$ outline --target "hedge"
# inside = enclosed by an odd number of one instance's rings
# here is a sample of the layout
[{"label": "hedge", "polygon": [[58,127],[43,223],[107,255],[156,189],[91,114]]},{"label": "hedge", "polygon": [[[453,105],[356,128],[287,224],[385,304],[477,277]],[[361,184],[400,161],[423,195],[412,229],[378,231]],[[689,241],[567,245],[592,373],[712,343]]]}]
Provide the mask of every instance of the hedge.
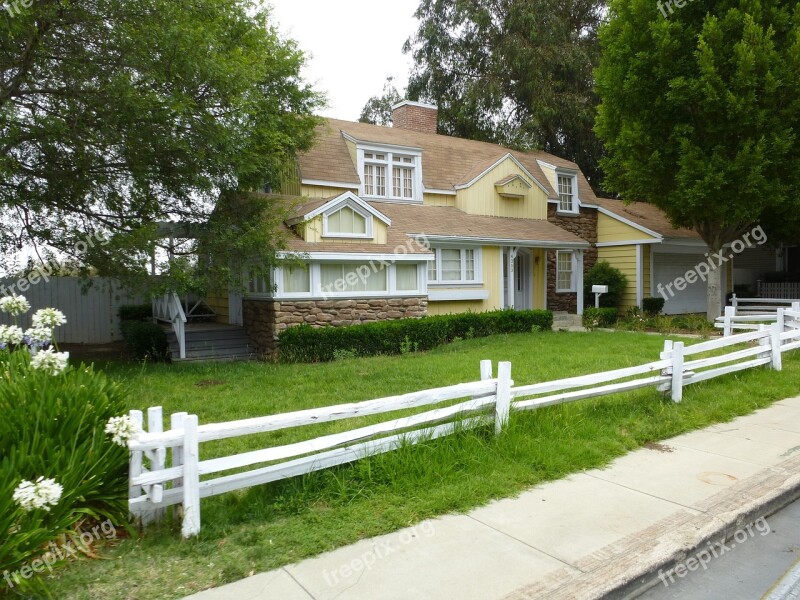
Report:
[{"label": "hedge", "polygon": [[118,313],[121,321],[139,321],[152,319],[153,313],[152,304],[146,303],[148,304],[126,305],[120,307]]},{"label": "hedge", "polygon": [[341,327],[313,328],[306,324],[288,328],[279,334],[279,358],[285,362],[321,362],[330,361],[342,356],[369,356],[398,354],[413,351],[428,350],[455,340],[489,336],[495,334],[547,331],[552,330],[553,314],[548,310],[500,310],[483,313],[467,313],[388,321]]},{"label": "hedge", "polygon": [[121,322],[120,327],[124,341],[128,350],[135,359],[140,360],[146,359],[157,362],[168,361],[170,356],[169,346],[166,335],[162,328],[154,323],[145,321],[126,320]]},{"label": "hedge", "polygon": [[643,299],[642,306],[644,312],[649,315],[655,315],[659,314],[663,310],[665,303],[665,299],[662,297],[651,297]]}]

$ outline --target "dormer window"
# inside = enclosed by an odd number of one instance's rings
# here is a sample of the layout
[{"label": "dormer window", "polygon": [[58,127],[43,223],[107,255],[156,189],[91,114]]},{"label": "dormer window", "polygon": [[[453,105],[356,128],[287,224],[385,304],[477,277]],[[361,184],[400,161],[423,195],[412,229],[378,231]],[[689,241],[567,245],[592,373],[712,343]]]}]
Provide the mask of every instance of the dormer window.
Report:
[{"label": "dormer window", "polygon": [[372,238],[372,215],[365,214],[348,204],[330,213],[323,214],[323,237]]},{"label": "dormer window", "polygon": [[577,186],[577,176],[573,174],[565,174],[559,173],[557,177],[559,202],[558,207],[558,212],[569,213],[578,213],[578,203],[576,194]]},{"label": "dormer window", "polygon": [[379,151],[375,149],[359,148],[359,159],[361,167],[362,183],[362,196],[373,199],[383,199],[391,201],[421,202],[422,181],[421,174],[421,155],[418,151],[404,152],[400,150],[393,150]]}]

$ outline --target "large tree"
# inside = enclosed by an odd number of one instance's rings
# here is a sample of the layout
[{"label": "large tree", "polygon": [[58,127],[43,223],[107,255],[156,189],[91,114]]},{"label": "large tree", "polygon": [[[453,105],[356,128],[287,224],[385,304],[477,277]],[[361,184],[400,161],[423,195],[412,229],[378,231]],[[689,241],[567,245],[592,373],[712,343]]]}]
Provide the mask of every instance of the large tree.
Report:
[{"label": "large tree", "polygon": [[[608,186],[620,192],[624,199],[649,201],[663,209],[676,225],[694,228],[715,254],[762,221],[800,211],[800,14],[800,3],[752,0],[737,0],[686,3],[683,7],[646,0],[614,0],[610,7],[610,19],[601,32],[603,59],[597,73],[598,90],[602,100],[596,129],[606,145],[608,156],[602,163]],[[721,312],[721,269],[713,269],[708,276],[708,318],[716,318]]]},{"label": "large tree", "polygon": [[366,103],[363,108],[359,118],[359,122],[385,126],[390,126],[393,121],[392,112],[392,107],[404,99],[395,86],[393,77],[387,77],[383,87],[382,94],[371,97]]},{"label": "large tree", "polygon": [[[244,239],[254,252],[272,247],[267,227],[239,222],[227,211],[216,207],[219,197],[228,198],[231,192],[276,186],[296,151],[310,146],[315,120],[311,115],[322,100],[298,76],[304,59],[294,42],[280,38],[267,11],[251,0],[39,0],[33,2],[9,1],[0,20],[0,248],[5,255],[21,246],[40,245],[73,256],[87,238],[100,232],[112,238],[112,243],[94,246],[81,258],[108,271],[142,272],[148,254],[158,245],[157,221],[207,222],[213,214],[211,230],[220,233],[238,227],[241,235],[229,235],[227,241],[241,246]],[[242,255],[240,246],[231,256]]]},{"label": "large tree", "polygon": [[405,50],[413,54],[415,66],[409,82],[407,95],[439,104],[439,128],[443,133],[494,142],[522,149],[541,149],[577,162],[595,187],[600,181],[598,166],[601,149],[593,130],[597,101],[594,92],[593,70],[600,60],[597,33],[605,3],[596,0],[422,0],[416,14],[420,22],[418,31],[406,44]]}]

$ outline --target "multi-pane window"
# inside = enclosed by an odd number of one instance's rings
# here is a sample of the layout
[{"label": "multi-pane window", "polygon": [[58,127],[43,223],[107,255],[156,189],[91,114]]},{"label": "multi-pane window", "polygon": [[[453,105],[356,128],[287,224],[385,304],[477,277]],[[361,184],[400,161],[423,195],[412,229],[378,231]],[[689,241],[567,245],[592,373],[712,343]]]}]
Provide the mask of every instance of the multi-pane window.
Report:
[{"label": "multi-pane window", "polygon": [[574,177],[570,175],[558,175],[559,210],[566,212],[575,212],[574,195]]},{"label": "multi-pane window", "polygon": [[556,276],[558,292],[570,292],[575,291],[574,282],[574,266],[573,253],[570,251],[557,251],[557,269]]},{"label": "multi-pane window", "polygon": [[327,216],[327,227],[324,234],[361,235],[367,235],[367,218],[348,206],[347,206]]},{"label": "multi-pane window", "polygon": [[440,248],[434,250],[436,260],[428,263],[428,281],[434,283],[480,283],[479,279],[476,250],[472,248]]},{"label": "multi-pane window", "polygon": [[[415,199],[415,179],[416,157],[388,152],[364,152],[363,180],[365,196],[390,198],[395,199],[411,200]],[[387,185],[387,177],[391,172],[391,186]]]}]

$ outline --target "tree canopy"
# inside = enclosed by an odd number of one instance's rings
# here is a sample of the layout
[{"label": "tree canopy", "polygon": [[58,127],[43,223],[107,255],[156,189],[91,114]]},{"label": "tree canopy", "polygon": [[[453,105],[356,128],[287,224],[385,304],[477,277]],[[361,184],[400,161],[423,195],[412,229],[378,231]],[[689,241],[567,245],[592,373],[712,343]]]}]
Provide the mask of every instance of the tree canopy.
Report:
[{"label": "tree canopy", "polygon": [[540,149],[577,162],[595,187],[600,183],[598,164],[602,149],[593,131],[597,101],[594,91],[593,70],[599,63],[599,45],[597,35],[605,3],[596,0],[422,0],[416,14],[420,21],[418,31],[406,42],[405,51],[413,54],[415,66],[409,81],[408,98],[435,102],[439,108],[439,126],[442,133],[493,142],[520,149]]},{"label": "tree canopy", "polygon": [[392,124],[392,106],[400,102],[404,99],[393,83],[394,77],[387,77],[383,89],[382,94],[371,97],[362,109],[359,122],[377,125],[388,126]]},{"label": "tree canopy", "polygon": [[[689,3],[664,14],[652,0],[613,0],[610,6],[610,20],[601,30],[603,56],[597,76],[601,104],[596,128],[609,154],[602,162],[608,187],[618,191],[624,199],[649,201],[664,210],[675,224],[696,229],[714,253],[763,221],[787,220],[800,211],[800,76],[800,3],[765,0],[733,0]],[[708,317],[720,314],[720,271],[715,268],[708,278]]]},{"label": "tree canopy", "polygon": [[[219,222],[227,212],[216,210],[217,199],[235,190],[255,190],[277,185],[289,161],[311,143],[316,120],[311,115],[323,100],[299,78],[304,57],[294,42],[281,38],[272,24],[269,12],[250,0],[38,0],[26,8],[24,3],[10,3],[0,22],[0,245],[5,255],[22,246],[40,244],[73,255],[76,243],[101,230],[113,238],[111,244],[95,246],[83,259],[105,270],[142,271],[148,254],[157,244],[156,221],[207,222],[213,214]],[[248,239],[252,251],[271,248],[269,231]],[[220,231],[236,224],[231,218]]]}]

